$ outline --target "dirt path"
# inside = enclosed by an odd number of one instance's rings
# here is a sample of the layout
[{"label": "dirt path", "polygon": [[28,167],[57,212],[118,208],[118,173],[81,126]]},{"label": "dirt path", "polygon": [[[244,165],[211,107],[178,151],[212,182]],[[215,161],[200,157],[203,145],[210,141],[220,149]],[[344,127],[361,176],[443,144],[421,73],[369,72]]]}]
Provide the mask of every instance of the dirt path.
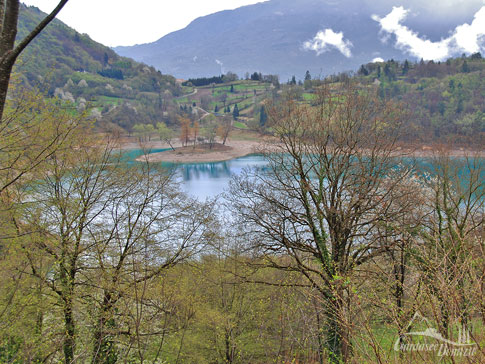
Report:
[{"label": "dirt path", "polygon": [[196,87],[195,89],[192,93],[188,94],[186,94],[176,97],[176,99],[180,99],[186,97],[192,96],[198,93],[198,89]]}]

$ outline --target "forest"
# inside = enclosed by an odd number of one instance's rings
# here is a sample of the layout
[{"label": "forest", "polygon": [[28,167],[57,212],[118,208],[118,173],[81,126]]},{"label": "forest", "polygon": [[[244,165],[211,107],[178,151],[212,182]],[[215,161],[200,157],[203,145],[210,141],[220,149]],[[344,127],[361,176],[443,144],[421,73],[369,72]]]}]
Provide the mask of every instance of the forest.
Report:
[{"label": "forest", "polygon": [[[321,88],[310,106],[289,97],[267,107],[269,124],[277,137],[260,146],[269,166],[266,170],[247,170],[233,179],[227,192],[218,200],[197,201],[182,193],[173,172],[143,161],[131,166],[123,162],[117,138],[93,132],[91,119],[80,113],[73,120],[72,111],[20,86],[11,91],[0,130],[1,171],[0,282],[0,363],[427,363],[440,358],[457,364],[483,361],[485,313],[484,297],[484,159],[472,155],[457,159],[441,150],[424,166],[414,157],[402,153],[396,143],[408,116],[397,102],[381,99],[377,93],[359,92],[352,82],[338,89]],[[421,340],[439,345],[436,351],[419,351]],[[432,328],[435,337],[413,338],[410,334]]]},{"label": "forest", "polygon": [[[340,364],[483,363],[485,359],[485,165],[482,150],[455,150],[451,144],[438,146],[425,155],[401,146],[421,126],[435,136],[482,137],[481,78],[484,63],[479,53],[441,64],[386,61],[362,66],[357,75],[342,74],[315,81],[307,71],[304,83],[293,78],[284,86],[276,78],[253,73],[253,79],[240,81],[232,73],[230,84],[188,90],[184,95],[169,94],[176,81],[148,67],[101,52],[85,59],[97,59],[91,71],[77,70],[62,88],[34,84],[26,72],[13,67],[23,49],[51,32],[35,39],[68,1],[64,0],[43,21],[40,12],[34,29],[16,38],[19,1],[0,2],[0,128],[0,363],[79,363],[262,364],[271,363]],[[265,168],[244,168],[230,178],[229,187],[215,198],[197,199],[185,192],[175,170],[161,163],[149,163],[149,149],[135,161],[128,161],[119,129],[113,130],[114,120],[101,124],[97,114],[71,90],[99,88],[112,92],[129,79],[139,92],[153,81],[151,90],[135,104],[125,103],[113,109],[130,122],[140,142],[140,150],[155,129],[162,143],[176,138],[171,124],[149,107],[158,123],[133,124],[145,117],[138,109],[146,102],[180,123],[179,141],[190,149],[199,143],[224,145],[232,128],[251,125],[250,114],[259,116],[260,143],[256,151],[265,161]],[[72,32],[64,45],[90,40]],[[164,95],[172,101],[171,109],[164,111]],[[199,121],[209,141],[199,139]],[[223,104],[224,114],[208,110]],[[53,21],[51,31],[64,25]]]}]

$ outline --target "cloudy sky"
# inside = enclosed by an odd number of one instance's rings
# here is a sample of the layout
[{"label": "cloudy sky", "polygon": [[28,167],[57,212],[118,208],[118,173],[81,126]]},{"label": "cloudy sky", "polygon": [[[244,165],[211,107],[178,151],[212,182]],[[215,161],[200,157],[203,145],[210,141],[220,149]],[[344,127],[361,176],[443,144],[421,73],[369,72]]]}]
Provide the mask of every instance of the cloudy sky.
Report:
[{"label": "cloudy sky", "polygon": [[[485,0],[360,0],[366,9],[381,14],[371,17],[381,26],[381,36],[390,35],[395,47],[410,55],[418,58],[441,60],[456,54],[477,52],[482,49],[485,38]],[[183,28],[196,18],[219,11],[261,2],[266,0],[136,0],[70,0],[59,16],[63,21],[80,32],[89,34],[92,38],[108,46],[129,45],[152,42],[173,31]],[[472,21],[464,24],[458,23],[456,29],[450,34],[444,34],[440,40],[430,41],[425,34],[420,34],[406,25],[406,20],[419,15],[431,17],[435,22],[454,19],[464,15],[475,15]],[[323,29],[303,44],[303,49],[315,51],[319,55],[335,48],[346,57],[352,57],[352,39],[347,39],[345,34],[338,30]],[[29,5],[34,5],[49,13],[56,5],[59,0],[21,0]],[[320,0],[323,6],[336,0]]]},{"label": "cloudy sky", "polygon": [[[173,31],[183,28],[196,18],[219,11],[256,3],[263,0],[130,0],[70,0],[59,15],[60,19],[81,33],[87,33],[95,40],[109,46],[130,45],[141,43],[152,42]],[[57,4],[58,0],[20,0],[28,5],[34,5],[46,12],[50,12]]]},{"label": "cloudy sky", "polygon": [[[405,53],[418,59],[442,61],[450,57],[464,54],[470,54],[483,51],[485,46],[485,0],[429,0],[425,1],[419,0],[363,0],[366,8],[381,12],[387,7],[389,11],[384,17],[375,14],[370,17],[380,25],[380,36],[382,41],[386,43],[391,42],[395,48],[399,49]],[[303,50],[314,51],[318,56],[335,48],[344,56],[348,58],[352,57],[352,39],[346,39],[346,34],[340,31],[327,28],[320,31],[312,38],[303,43]],[[426,17],[436,23],[459,18],[464,15],[472,19],[466,23],[457,23],[457,27],[448,34],[442,34],[441,39],[433,41],[427,38],[426,34],[421,34],[406,25],[405,21],[418,15]]]},{"label": "cloudy sky", "polygon": [[462,53],[470,54],[481,51],[485,34],[485,6],[476,12],[472,22],[459,25],[455,29],[451,34],[443,38],[439,41],[430,41],[406,26],[402,23],[412,10],[401,7],[394,7],[389,14],[382,18],[376,15],[372,18],[379,23],[383,32],[395,35],[395,46],[407,53],[426,60],[444,60],[454,55]]}]

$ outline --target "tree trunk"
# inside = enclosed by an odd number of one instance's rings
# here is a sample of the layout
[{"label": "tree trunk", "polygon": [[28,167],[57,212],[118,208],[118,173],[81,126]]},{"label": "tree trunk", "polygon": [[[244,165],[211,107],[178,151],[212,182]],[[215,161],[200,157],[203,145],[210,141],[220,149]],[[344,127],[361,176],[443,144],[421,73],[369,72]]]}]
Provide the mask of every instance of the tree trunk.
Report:
[{"label": "tree trunk", "polygon": [[7,96],[8,88],[10,80],[10,76],[12,71],[12,65],[7,63],[7,62],[2,61],[0,64],[0,119],[3,115],[4,109]]},{"label": "tree trunk", "polygon": [[317,325],[317,329],[318,349],[318,354],[319,364],[324,364],[324,341],[322,337],[322,333],[321,322],[320,314],[318,310],[318,308],[315,304],[316,317]]},{"label": "tree trunk", "polygon": [[2,19],[0,41],[0,115],[0,119],[2,118],[6,100],[11,73],[15,59],[12,53],[17,33],[17,26],[19,11],[19,0],[6,0],[6,4],[1,4],[5,6],[4,19]]},{"label": "tree trunk", "polygon": [[225,363],[229,363],[227,364],[233,363],[233,353],[231,345],[231,335],[230,330],[226,329],[225,338]]},{"label": "tree trunk", "polygon": [[2,119],[12,70],[16,60],[21,53],[40,32],[53,20],[69,0],[61,0],[53,11],[47,16],[22,40],[15,47],[15,42],[17,34],[17,27],[20,3],[19,0],[0,0],[0,15],[3,15],[0,21],[0,123]]},{"label": "tree trunk", "polygon": [[73,316],[72,298],[65,298],[64,303],[64,312],[65,336],[63,346],[64,355],[65,359],[65,364],[70,364],[74,362],[75,338],[75,324]]},{"label": "tree trunk", "polygon": [[334,364],[347,363],[351,354],[351,348],[349,328],[347,326],[344,319],[345,315],[345,304],[342,295],[338,294],[331,298],[333,299],[328,300],[326,309],[327,321],[325,330],[326,334],[326,338],[325,342],[328,353],[328,362]]},{"label": "tree trunk", "polygon": [[115,345],[111,335],[110,330],[114,329],[115,324],[112,312],[113,304],[112,296],[109,292],[105,292],[102,306],[99,311],[99,317],[97,326],[94,333],[94,343],[92,364],[113,364],[117,362],[118,358]]}]

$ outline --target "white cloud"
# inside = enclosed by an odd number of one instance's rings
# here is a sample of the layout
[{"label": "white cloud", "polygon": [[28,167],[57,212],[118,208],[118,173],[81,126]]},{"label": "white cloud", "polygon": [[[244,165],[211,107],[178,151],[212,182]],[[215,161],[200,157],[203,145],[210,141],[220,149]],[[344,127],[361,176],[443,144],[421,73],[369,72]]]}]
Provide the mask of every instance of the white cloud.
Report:
[{"label": "white cloud", "polygon": [[485,35],[485,5],[475,14],[473,22],[469,25],[470,24],[464,24],[457,27],[455,31],[454,38],[458,47],[462,49],[468,53],[474,53],[479,52],[483,43],[483,38]]},{"label": "white cloud", "polygon": [[380,24],[382,31],[390,34],[394,34],[396,38],[396,48],[403,50],[417,57],[427,60],[443,60],[455,54],[466,53],[474,53],[480,51],[482,42],[485,35],[485,6],[480,9],[475,15],[473,22],[470,24],[464,24],[457,27],[452,35],[437,42],[433,42],[420,36],[418,33],[401,24],[406,18],[410,11],[401,6],[399,7],[393,7],[393,9],[388,15],[383,18],[373,15],[372,18]]},{"label": "white cloud", "polygon": [[377,57],[373,59],[372,62],[373,63],[384,62],[384,59],[380,57]]},{"label": "white cloud", "polygon": [[323,31],[319,31],[312,40],[305,41],[302,47],[306,50],[313,50],[319,55],[327,51],[332,47],[336,48],[339,51],[346,57],[351,57],[351,52],[350,48],[354,45],[348,40],[344,39],[343,32],[335,32],[331,29],[326,29]]}]

